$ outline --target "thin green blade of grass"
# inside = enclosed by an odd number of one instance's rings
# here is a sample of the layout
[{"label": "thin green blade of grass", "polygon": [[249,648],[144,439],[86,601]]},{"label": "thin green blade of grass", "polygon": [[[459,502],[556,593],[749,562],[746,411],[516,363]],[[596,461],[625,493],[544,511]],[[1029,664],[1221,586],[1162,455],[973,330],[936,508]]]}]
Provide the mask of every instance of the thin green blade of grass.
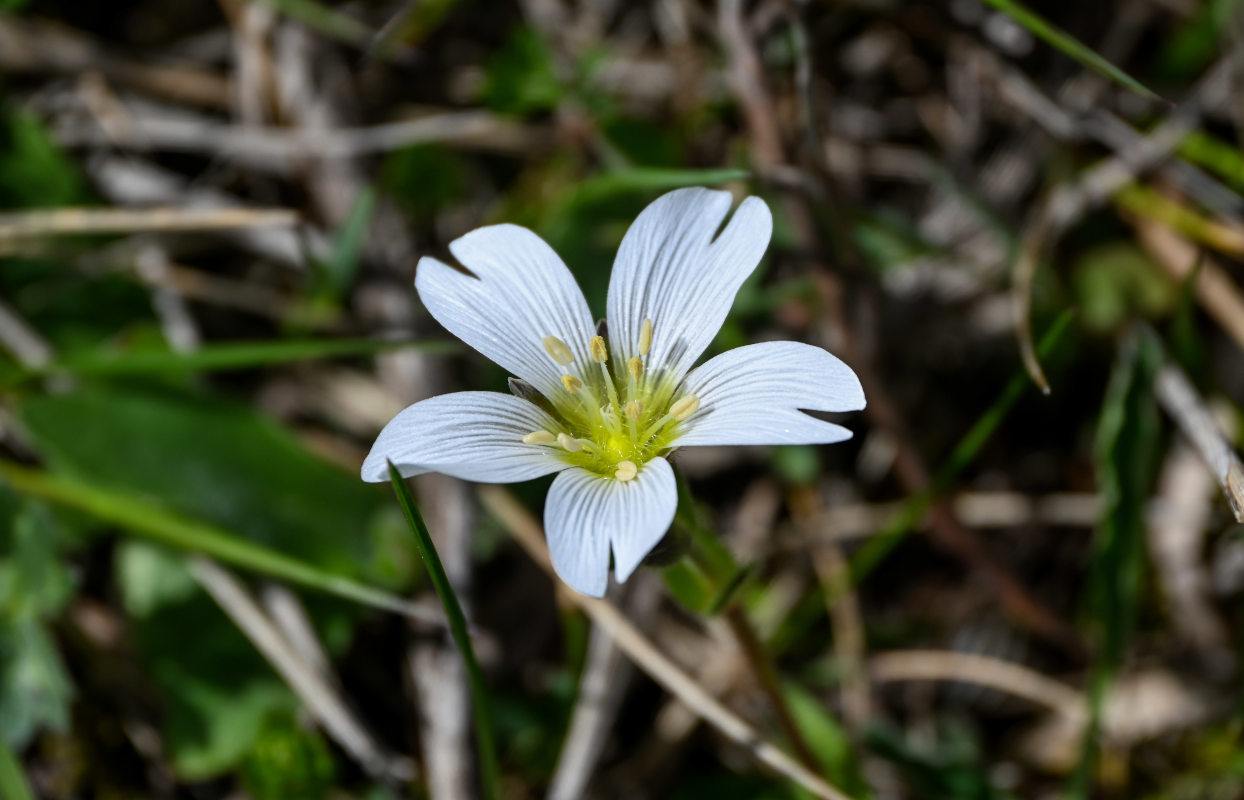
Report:
[{"label": "thin green blade of grass", "polygon": [[589,196],[593,197],[631,191],[648,190],[668,190],[690,186],[709,186],[747,179],[751,176],[747,170],[735,168],[690,169],[637,167],[612,170],[590,177],[581,184],[576,192],[579,197]]},{"label": "thin green blade of grass", "polygon": [[1014,0],[985,0],[988,4],[1011,18],[1038,38],[1086,66],[1121,85],[1149,99],[1165,103],[1167,101],[1087,46],[1060,29],[1052,25],[1031,10]]},{"label": "thin green blade of grass", "polygon": [[437,553],[434,543],[418,509],[409,487],[393,464],[389,461],[388,466],[393,488],[426,566],[433,586],[444,607],[451,632],[465,664],[472,701],[482,792],[486,800],[497,800],[500,796],[499,770],[492,727],[489,701],[481,670],[473,650],[464,613]]},{"label": "thin green blade of grass", "polygon": [[137,352],[112,355],[95,354],[54,362],[29,375],[120,376],[178,372],[237,370],[286,363],[337,357],[360,356],[405,347],[431,354],[453,354],[461,349],[452,342],[428,341],[391,341],[369,338],[351,339],[295,340],[209,344],[188,353],[165,351]]},{"label": "thin green blade of grass", "polygon": [[1065,795],[1072,800],[1090,796],[1103,700],[1123,660],[1135,623],[1145,567],[1145,508],[1158,467],[1160,424],[1153,386],[1164,356],[1155,335],[1145,330],[1126,339],[1107,387],[1095,444],[1095,455],[1104,503],[1102,516],[1094,541],[1088,592],[1098,656],[1091,672],[1089,691],[1090,713],[1080,762]]},{"label": "thin green blade of grass", "polygon": [[353,283],[363,252],[366,237],[371,227],[377,202],[377,194],[374,188],[366,187],[359,194],[347,218],[336,235],[331,254],[322,267],[326,281],[337,297],[343,295]]},{"label": "thin green blade of grass", "polygon": [[0,739],[0,800],[34,800],[34,795],[23,773],[20,763],[8,745]]},{"label": "thin green blade of grass", "polygon": [[[851,559],[850,570],[853,581],[858,584],[889,555],[921,521],[935,500],[950,488],[954,481],[976,457],[1017,403],[1032,385],[1026,371],[1020,370],[1008,382],[997,398],[959,442],[936,474],[926,490],[910,498],[879,533],[858,550]],[[1065,311],[1050,325],[1037,347],[1037,353],[1043,358],[1047,357],[1061,340],[1074,316],[1073,311]]]},{"label": "thin green blade of grass", "polygon": [[376,608],[435,623],[444,622],[395,595],[322,570],[314,566],[237,537],[215,527],[171,513],[145,501],[0,459],[0,480],[20,493],[44,499],[115,525],[141,537],[180,550],[199,553],[243,569]]}]

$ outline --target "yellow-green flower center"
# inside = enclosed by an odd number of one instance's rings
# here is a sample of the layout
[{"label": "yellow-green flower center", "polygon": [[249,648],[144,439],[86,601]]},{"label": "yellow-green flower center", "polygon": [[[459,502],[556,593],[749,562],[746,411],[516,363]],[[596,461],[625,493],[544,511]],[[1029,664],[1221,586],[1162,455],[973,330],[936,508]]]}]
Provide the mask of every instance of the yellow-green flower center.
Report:
[{"label": "yellow-green flower center", "polygon": [[525,443],[551,448],[565,462],[620,481],[633,480],[648,461],[669,451],[678,437],[680,424],[697,411],[701,401],[694,395],[678,395],[678,381],[664,367],[653,368],[644,362],[651,348],[653,333],[652,321],[645,319],[641,328],[637,354],[623,363],[611,358],[607,341],[598,334],[589,343],[590,361],[576,364],[571,348],[555,336],[546,336],[541,343],[551,359],[565,369],[561,389],[544,399],[557,427],[552,430],[533,431],[522,438]]}]

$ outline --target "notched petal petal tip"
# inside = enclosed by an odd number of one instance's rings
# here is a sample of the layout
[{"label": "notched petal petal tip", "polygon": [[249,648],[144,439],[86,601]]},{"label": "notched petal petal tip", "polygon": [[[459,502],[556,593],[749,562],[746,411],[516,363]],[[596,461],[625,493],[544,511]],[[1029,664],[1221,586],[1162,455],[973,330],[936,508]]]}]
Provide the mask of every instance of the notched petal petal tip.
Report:
[{"label": "notched petal petal tip", "polygon": [[664,458],[655,458],[637,469],[637,473],[625,481],[599,476],[578,468],[566,469],[554,481],[546,501],[544,518],[551,559],[558,576],[569,586],[582,594],[597,597],[603,596],[608,584],[609,558],[612,550],[617,581],[625,582],[657,543],[664,537],[672,523],[677,503],[676,485],[671,466]]}]

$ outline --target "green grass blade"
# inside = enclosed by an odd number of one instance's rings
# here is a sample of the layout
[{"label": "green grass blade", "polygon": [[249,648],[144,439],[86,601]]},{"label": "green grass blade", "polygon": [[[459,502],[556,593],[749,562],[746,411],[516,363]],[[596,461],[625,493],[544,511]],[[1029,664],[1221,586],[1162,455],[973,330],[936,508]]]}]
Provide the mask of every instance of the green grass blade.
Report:
[{"label": "green grass blade", "polygon": [[1126,340],[1107,387],[1095,444],[1095,455],[1105,508],[1095,536],[1089,582],[1089,601],[1098,656],[1089,676],[1090,719],[1084,742],[1082,759],[1065,796],[1071,799],[1090,797],[1102,706],[1109,687],[1123,661],[1138,615],[1146,557],[1145,510],[1158,469],[1161,427],[1154,394],[1155,379],[1164,357],[1155,335],[1147,331]]},{"label": "green grass blade", "polygon": [[34,800],[34,795],[28,784],[22,771],[20,763],[5,741],[0,740],[0,800]]},{"label": "green grass blade", "polygon": [[305,25],[309,28],[329,37],[357,45],[366,44],[372,37],[371,29],[359,21],[315,0],[259,0],[284,15]]},{"label": "green grass blade", "polygon": [[117,376],[204,371],[233,370],[335,357],[360,356],[403,347],[407,347],[434,354],[447,354],[457,352],[461,349],[453,342],[429,341],[389,341],[373,338],[357,339],[327,339],[291,340],[210,344],[186,353],[160,351],[138,352],[110,355],[96,354],[55,362],[41,369],[38,374],[63,374],[79,376]]},{"label": "green grass blade", "polygon": [[[879,534],[871,539],[855,553],[850,564],[852,579],[858,584],[896,548],[922,519],[935,500],[952,486],[955,479],[976,457],[1016,404],[1032,385],[1026,371],[1020,370],[1012,377],[994,402],[963,437],[939,470],[926,490],[910,498],[891,519]],[[1066,331],[1074,315],[1072,311],[1066,311],[1050,325],[1037,347],[1038,356],[1045,358],[1051,353]]]},{"label": "green grass blade", "polygon": [[21,493],[40,498],[82,512],[147,539],[178,549],[203,554],[240,568],[373,607],[427,621],[439,621],[405,599],[334,574],[253,543],[212,526],[176,515],[144,501],[0,459],[0,480]]},{"label": "green grass blade", "polygon": [[1147,98],[1161,102],[1167,101],[1085,45],[1051,24],[1026,7],[1014,0],[985,0],[988,4],[1010,17],[1038,38],[1089,68]]},{"label": "green grass blade", "polygon": [[500,796],[499,772],[491,721],[490,704],[480,668],[472,647],[464,613],[437,553],[430,534],[419,512],[410,489],[393,464],[389,462],[389,473],[395,493],[427,567],[432,584],[445,609],[451,632],[464,660],[471,694],[482,789],[485,800],[497,800]]}]

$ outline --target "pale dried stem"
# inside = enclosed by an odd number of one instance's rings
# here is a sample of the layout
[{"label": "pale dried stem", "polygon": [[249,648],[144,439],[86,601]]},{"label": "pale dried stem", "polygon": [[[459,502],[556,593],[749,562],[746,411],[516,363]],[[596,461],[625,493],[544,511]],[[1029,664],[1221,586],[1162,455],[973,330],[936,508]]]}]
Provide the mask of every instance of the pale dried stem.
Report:
[{"label": "pale dried stem", "polygon": [[292,227],[300,224],[297,212],[287,209],[236,208],[189,208],[166,207],[149,209],[97,208],[62,208],[47,210],[0,213],[0,246],[15,240],[67,234],[114,234],[215,231],[248,228]]},{"label": "pale dried stem", "polygon": [[1085,698],[1079,691],[1022,665],[976,654],[926,650],[888,652],[872,656],[869,663],[869,671],[874,682],[947,681],[970,683],[998,690],[1048,708],[1074,719],[1080,719],[1086,712]]},{"label": "pale dried stem", "polygon": [[294,691],[332,739],[373,777],[406,782],[415,778],[414,764],[408,760],[386,752],[348,707],[336,689],[316,670],[305,662],[251,597],[241,582],[211,559],[195,555],[186,559],[191,573]]},{"label": "pale dried stem", "polygon": [[1228,500],[1237,522],[1244,522],[1244,464],[1226,440],[1208,408],[1184,373],[1170,362],[1161,366],[1155,381],[1157,399],[1167,413],[1174,419],[1212,473]]},{"label": "pale dried stem", "polygon": [[[816,796],[828,800],[847,800],[847,796],[765,739],[750,725],[715,699],[664,654],[609,602],[567,592],[568,599],[582,609],[595,623],[608,632],[633,662],[722,734],[747,749],[757,760],[798,784]],[[500,487],[486,486],[479,489],[479,496],[483,504],[515,538],[534,561],[550,575],[554,575],[545,544],[542,527],[510,493]]]}]

